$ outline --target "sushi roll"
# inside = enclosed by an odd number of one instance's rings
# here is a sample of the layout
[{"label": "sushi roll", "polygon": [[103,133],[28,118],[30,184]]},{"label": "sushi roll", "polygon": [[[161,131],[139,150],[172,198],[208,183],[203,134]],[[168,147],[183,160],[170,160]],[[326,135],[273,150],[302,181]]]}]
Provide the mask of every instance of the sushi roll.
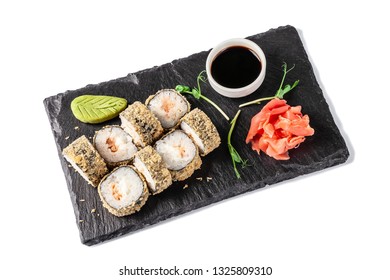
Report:
[{"label": "sushi roll", "polygon": [[149,110],[151,110],[155,116],[159,119],[164,129],[170,129],[175,127],[183,116],[190,111],[190,105],[186,98],[177,91],[173,89],[161,89],[156,94],[149,96],[145,103]]},{"label": "sushi roll", "polygon": [[156,151],[160,154],[167,167],[170,171],[174,181],[180,181],[184,180],[188,178],[193,174],[195,170],[200,168],[202,162],[198,152],[198,148],[188,136],[181,130],[175,130],[170,132],[156,142],[155,147]]},{"label": "sushi roll", "polygon": [[144,177],[151,193],[154,194],[160,193],[172,184],[172,179],[171,175],[169,171],[166,167],[160,155],[150,146],[146,146],[146,147],[136,153],[133,164],[136,168]]},{"label": "sushi roll", "polygon": [[139,147],[144,147],[151,144],[162,136],[164,130],[160,122],[146,106],[140,102],[138,100],[132,104],[128,106],[125,110],[120,113],[121,125],[124,129],[132,138],[134,143]]},{"label": "sushi roll", "polygon": [[109,125],[111,126],[106,126],[96,132],[95,134],[93,143],[95,148],[104,159],[109,167],[115,167],[124,164],[129,164],[137,150],[137,148],[133,142],[131,136],[121,127],[117,125]]},{"label": "sushi roll", "polygon": [[119,217],[132,214],[140,210],[148,198],[149,194],[146,182],[140,173],[139,174],[133,166],[120,166],[115,169],[104,177],[101,181],[98,187],[98,192],[104,207],[112,214]]},{"label": "sushi roll", "polygon": [[194,142],[198,147],[201,155],[204,156],[208,154],[219,146],[221,142],[221,139],[217,130],[215,126],[210,119],[204,112],[197,108],[195,108],[190,112],[183,117],[180,124],[180,128],[189,136],[191,137]]},{"label": "sushi roll", "polygon": [[65,148],[64,148],[62,153],[65,158],[82,177],[89,183],[93,186],[97,187],[101,179],[108,173],[108,169],[104,160],[99,154],[87,138],[87,137],[83,135],[77,139]]}]

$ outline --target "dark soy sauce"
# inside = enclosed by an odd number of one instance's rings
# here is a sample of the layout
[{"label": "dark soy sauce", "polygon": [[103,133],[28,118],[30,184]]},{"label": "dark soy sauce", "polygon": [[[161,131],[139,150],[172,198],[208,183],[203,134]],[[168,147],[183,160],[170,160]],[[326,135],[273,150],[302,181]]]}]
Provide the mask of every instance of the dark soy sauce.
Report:
[{"label": "dark soy sauce", "polygon": [[237,46],[233,46],[235,47],[230,47],[218,54],[212,63],[211,68],[211,74],[216,82],[221,85],[228,88],[239,88],[244,87],[252,83],[259,75],[261,71],[261,63],[256,55],[249,49],[245,47]]}]

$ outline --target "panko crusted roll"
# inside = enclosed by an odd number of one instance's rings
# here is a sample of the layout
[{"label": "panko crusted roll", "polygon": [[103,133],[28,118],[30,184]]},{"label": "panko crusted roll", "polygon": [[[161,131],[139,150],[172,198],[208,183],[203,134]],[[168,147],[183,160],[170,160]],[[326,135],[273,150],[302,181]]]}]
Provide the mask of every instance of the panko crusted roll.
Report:
[{"label": "panko crusted roll", "polygon": [[102,179],[98,187],[98,192],[104,207],[112,214],[119,217],[129,215],[139,211],[146,202],[148,198],[149,194],[146,182],[142,176],[133,166],[121,166],[116,168]]},{"label": "panko crusted roll", "polygon": [[173,89],[162,89],[153,95],[149,96],[145,103],[149,110],[151,110],[155,116],[159,119],[164,129],[170,129],[175,127],[183,116],[190,111],[190,104],[184,96],[177,91]]},{"label": "panko crusted roll", "polygon": [[65,158],[82,177],[89,182],[92,186],[97,187],[100,181],[108,172],[106,164],[104,160],[89,141],[86,136],[83,135],[64,148],[62,153]]},{"label": "panko crusted roll", "polygon": [[160,122],[154,115],[145,105],[138,101],[128,106],[125,110],[120,113],[121,125],[128,134],[132,137],[133,141],[136,145],[140,147],[144,147],[151,144],[155,141],[161,137],[164,131],[162,126]]},{"label": "panko crusted roll", "polygon": [[184,180],[188,178],[193,174],[196,169],[199,169],[202,163],[198,150],[197,146],[193,142],[182,130],[173,130],[156,142],[155,147],[156,151],[160,154],[165,164],[171,173],[173,181],[180,181]]},{"label": "panko crusted roll", "polygon": [[180,127],[187,135],[191,137],[194,142],[198,147],[201,155],[204,156],[211,152],[219,146],[221,142],[221,139],[217,130],[215,126],[210,119],[201,109],[195,108],[183,117],[181,121]]},{"label": "panko crusted roll", "polygon": [[121,127],[117,125],[110,125],[102,128],[95,133],[93,144],[96,149],[106,162],[108,166],[112,168],[120,165],[129,164],[133,158],[135,153],[137,152],[137,148],[133,142],[131,136]]},{"label": "panko crusted roll", "polygon": [[138,171],[143,175],[147,182],[149,189],[152,194],[156,194],[161,192],[167,188],[172,184],[172,178],[170,173],[162,159],[162,158],[151,146],[147,146],[136,153],[133,164]]}]

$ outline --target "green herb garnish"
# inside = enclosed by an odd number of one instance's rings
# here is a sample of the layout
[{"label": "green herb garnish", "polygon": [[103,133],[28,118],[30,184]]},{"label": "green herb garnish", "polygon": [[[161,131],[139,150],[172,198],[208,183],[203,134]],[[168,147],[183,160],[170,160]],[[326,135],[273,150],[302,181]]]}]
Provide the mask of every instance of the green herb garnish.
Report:
[{"label": "green herb garnish", "polygon": [[284,86],[283,86],[287,73],[294,69],[295,65],[289,69],[287,69],[287,65],[285,62],[282,66],[284,74],[280,85],[279,88],[274,96],[261,98],[239,105],[240,108],[243,107],[250,105],[259,104],[263,101],[271,100],[272,99],[276,98],[283,99],[284,95],[289,92],[298,85],[299,81],[300,80],[296,80],[292,86],[288,84]]},{"label": "green herb garnish", "polygon": [[203,99],[213,106],[223,115],[225,119],[229,121],[229,118],[223,110],[216,104],[211,100],[202,94],[201,91],[200,82],[204,82],[205,83],[207,79],[206,78],[203,74],[205,73],[205,69],[201,72],[200,72],[197,78],[197,89],[196,87],[191,89],[189,86],[177,85],[175,88],[177,92],[190,94],[193,96],[197,99]]},{"label": "green herb garnish", "polygon": [[230,129],[229,129],[227,141],[229,152],[231,156],[232,161],[235,173],[237,178],[240,179],[241,177],[236,165],[239,164],[241,164],[242,168],[248,166],[248,162],[247,160],[243,160],[237,151],[233,146],[231,143],[231,138],[237,119],[241,111],[242,110],[239,110],[233,119],[230,124]]}]

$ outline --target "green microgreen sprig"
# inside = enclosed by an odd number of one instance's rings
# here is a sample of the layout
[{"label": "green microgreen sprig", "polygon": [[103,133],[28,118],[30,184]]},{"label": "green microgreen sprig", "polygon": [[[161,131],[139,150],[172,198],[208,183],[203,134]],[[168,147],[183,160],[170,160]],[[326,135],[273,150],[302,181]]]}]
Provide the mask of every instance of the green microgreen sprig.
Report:
[{"label": "green microgreen sprig", "polygon": [[231,142],[231,137],[237,120],[239,115],[240,115],[241,110],[238,110],[235,116],[232,121],[231,121],[227,139],[228,148],[232,161],[234,170],[237,178],[240,179],[241,177],[239,172],[237,168],[237,164],[241,164],[242,169],[243,168],[249,165],[247,160],[243,160],[237,151],[233,146]]},{"label": "green microgreen sprig", "polygon": [[228,122],[230,120],[226,113],[215,103],[204,95],[203,95],[201,91],[200,82],[206,83],[207,79],[203,74],[207,71],[203,70],[204,71],[200,72],[197,78],[197,89],[196,87],[191,89],[189,86],[179,85],[175,86],[176,91],[180,92],[181,93],[185,93],[189,94],[193,96],[197,99],[202,99],[204,100],[216,108],[224,117]]},{"label": "green microgreen sprig", "polygon": [[284,73],[283,76],[282,80],[279,87],[274,96],[266,97],[265,97],[258,99],[239,105],[240,108],[251,105],[259,104],[264,101],[271,100],[275,98],[283,99],[285,94],[289,92],[297,86],[300,80],[296,80],[293,84],[294,85],[287,84],[283,86],[287,73],[294,69],[295,65],[288,69],[286,63],[283,63],[282,68]]}]

